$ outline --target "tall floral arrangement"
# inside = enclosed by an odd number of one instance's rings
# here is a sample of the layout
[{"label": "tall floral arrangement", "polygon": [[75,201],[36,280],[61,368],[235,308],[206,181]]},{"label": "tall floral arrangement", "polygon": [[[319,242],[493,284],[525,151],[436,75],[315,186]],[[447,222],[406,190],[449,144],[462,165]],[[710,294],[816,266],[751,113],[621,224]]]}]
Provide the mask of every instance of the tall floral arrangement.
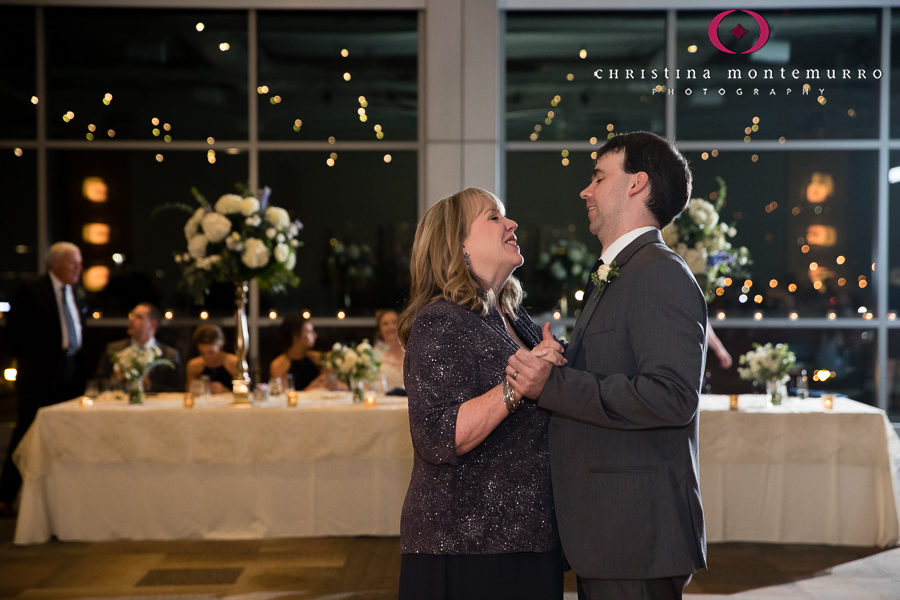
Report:
[{"label": "tall floral arrangement", "polygon": [[182,267],[183,285],[199,304],[214,282],[234,282],[256,280],[261,289],[282,292],[289,286],[297,286],[301,280],[293,271],[296,265],[298,248],[302,245],[298,237],[303,225],[299,220],[293,220],[287,210],[267,203],[271,192],[267,186],[258,197],[241,188],[242,194],[224,194],[213,205],[195,188],[191,189],[198,206],[193,208],[185,204],[166,205],[187,210],[193,214],[184,225],[186,251],[175,253],[175,261]]},{"label": "tall floral arrangement", "polygon": [[737,234],[734,225],[721,221],[719,213],[724,205],[727,191],[723,178],[717,177],[720,188],[713,203],[699,198],[691,199],[687,207],[674,221],[663,228],[662,235],[666,244],[683,258],[695,277],[709,302],[715,298],[714,290],[723,285],[726,276],[743,276],[746,272],[746,268],[751,262],[748,249],[742,246],[734,247],[730,240]]}]

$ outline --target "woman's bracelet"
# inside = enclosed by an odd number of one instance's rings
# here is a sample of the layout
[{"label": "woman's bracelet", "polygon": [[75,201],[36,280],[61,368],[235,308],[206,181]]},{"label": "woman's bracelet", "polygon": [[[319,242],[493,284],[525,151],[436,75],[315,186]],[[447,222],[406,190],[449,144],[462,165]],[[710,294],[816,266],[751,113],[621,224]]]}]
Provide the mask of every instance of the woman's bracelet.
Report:
[{"label": "woman's bracelet", "polygon": [[515,413],[524,403],[524,397],[522,396],[516,399],[516,395],[511,385],[507,379],[504,379],[501,387],[502,395],[505,406],[510,414]]}]

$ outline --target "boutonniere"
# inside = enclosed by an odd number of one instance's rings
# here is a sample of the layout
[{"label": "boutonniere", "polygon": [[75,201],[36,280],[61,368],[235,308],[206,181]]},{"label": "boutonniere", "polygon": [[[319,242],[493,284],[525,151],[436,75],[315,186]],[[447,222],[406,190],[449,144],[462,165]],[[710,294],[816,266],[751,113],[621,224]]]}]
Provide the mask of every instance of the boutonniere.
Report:
[{"label": "boutonniere", "polygon": [[595,272],[591,273],[591,280],[595,286],[598,292],[602,292],[606,285],[609,284],[612,279],[619,275],[619,269],[616,260],[614,260],[609,264],[602,264]]}]

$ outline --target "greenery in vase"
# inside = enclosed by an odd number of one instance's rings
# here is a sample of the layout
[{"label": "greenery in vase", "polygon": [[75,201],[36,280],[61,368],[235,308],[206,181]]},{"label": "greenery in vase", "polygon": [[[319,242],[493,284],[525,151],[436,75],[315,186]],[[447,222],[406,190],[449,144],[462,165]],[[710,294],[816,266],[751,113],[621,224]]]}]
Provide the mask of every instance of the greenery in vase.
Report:
[{"label": "greenery in vase", "polygon": [[374,349],[367,338],[355,346],[346,346],[336,342],[331,350],[323,355],[323,364],[337,375],[343,381],[349,384],[351,379],[358,380],[372,380],[378,372],[380,363]]},{"label": "greenery in vase", "polygon": [[734,225],[719,221],[719,213],[724,205],[727,191],[724,181],[721,177],[717,177],[720,188],[712,203],[696,197],[691,199],[686,209],[662,230],[663,239],[670,248],[681,256],[694,275],[709,303],[715,298],[715,289],[723,286],[725,277],[743,277],[746,273],[746,267],[752,263],[749,256],[749,250],[745,247],[734,247],[729,240],[737,234]]},{"label": "greenery in vase", "polygon": [[745,380],[752,380],[758,382],[776,381],[785,383],[789,378],[788,371],[793,368],[796,362],[796,357],[787,344],[780,343],[775,345],[768,343],[763,345],[754,342],[754,349],[740,356],[738,371],[741,378]]},{"label": "greenery in vase", "polygon": [[174,369],[176,367],[171,360],[162,357],[162,350],[157,346],[143,348],[131,345],[115,353],[113,360],[113,371],[124,378],[129,384],[142,380],[154,367],[163,366]]},{"label": "greenery in vase", "polygon": [[296,287],[301,279],[294,273],[298,249],[303,243],[297,238],[303,226],[299,220],[293,220],[286,209],[268,204],[270,189],[265,187],[258,198],[239,185],[242,194],[224,194],[212,205],[195,187],[191,190],[198,205],[196,208],[180,203],[166,205],[161,208],[177,208],[193,213],[183,227],[187,251],[174,253],[175,262],[182,268],[182,285],[199,305],[212,283],[257,280],[260,289],[281,292],[289,286]]}]

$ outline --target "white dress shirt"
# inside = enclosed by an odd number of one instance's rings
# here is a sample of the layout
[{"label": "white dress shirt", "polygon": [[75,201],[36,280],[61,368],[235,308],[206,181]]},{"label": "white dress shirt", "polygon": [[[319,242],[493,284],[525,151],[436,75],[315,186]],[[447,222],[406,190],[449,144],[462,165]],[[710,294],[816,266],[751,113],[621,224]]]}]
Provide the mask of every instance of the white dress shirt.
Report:
[{"label": "white dress shirt", "polygon": [[649,231],[658,229],[652,226],[644,226],[632,230],[622,235],[607,247],[603,250],[600,257],[604,264],[609,265],[625,247],[641,235]]}]

